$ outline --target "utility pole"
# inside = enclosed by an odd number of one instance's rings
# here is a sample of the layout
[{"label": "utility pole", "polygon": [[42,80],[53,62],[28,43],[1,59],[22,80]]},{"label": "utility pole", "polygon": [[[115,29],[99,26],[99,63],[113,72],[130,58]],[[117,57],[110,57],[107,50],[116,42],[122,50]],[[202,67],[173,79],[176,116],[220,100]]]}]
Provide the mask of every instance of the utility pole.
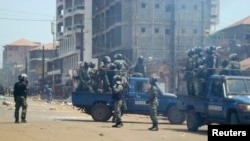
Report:
[{"label": "utility pole", "polygon": [[175,0],[171,0],[171,13],[170,22],[171,20],[170,25],[170,53],[169,57],[170,63],[170,79],[169,77],[170,81],[169,81],[170,83],[170,92],[173,93],[175,92],[176,85],[175,82],[176,84],[175,77],[175,67],[176,63],[175,58]]},{"label": "utility pole", "polygon": [[80,25],[81,31],[81,36],[80,39],[81,37],[80,44],[80,61],[83,62],[83,23],[81,20],[81,27]]},{"label": "utility pole", "polygon": [[44,90],[43,92],[45,83],[44,72],[45,74],[44,69],[45,62],[44,49],[44,44],[42,47],[42,94],[44,94]]}]

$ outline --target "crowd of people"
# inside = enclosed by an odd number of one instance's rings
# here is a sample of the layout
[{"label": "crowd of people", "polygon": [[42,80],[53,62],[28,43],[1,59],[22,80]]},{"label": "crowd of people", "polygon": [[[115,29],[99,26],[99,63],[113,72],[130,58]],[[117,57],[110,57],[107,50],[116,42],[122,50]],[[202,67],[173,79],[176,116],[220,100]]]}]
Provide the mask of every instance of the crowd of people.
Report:
[{"label": "crowd of people", "polygon": [[200,47],[196,47],[189,49],[187,53],[188,57],[184,71],[185,71],[184,78],[186,82],[187,91],[188,95],[204,95],[207,81],[210,76],[215,74],[226,75],[239,75],[241,74],[240,69],[241,67],[239,61],[239,57],[236,53],[232,53],[227,57],[229,58],[222,61],[221,62],[221,57],[217,50],[215,46],[209,46],[204,48]]},{"label": "crowd of people", "polygon": [[105,93],[112,92],[112,88],[114,84],[114,76],[118,75],[123,77],[126,78],[129,72],[130,73],[136,77],[144,77],[145,75],[145,67],[143,62],[143,58],[142,56],[138,57],[138,62],[130,67],[129,66],[121,53],[114,54],[114,58],[113,62],[109,56],[104,56],[101,61],[99,66],[96,69],[96,64],[93,62],[85,62],[81,63],[79,68],[78,75],[73,78],[73,82],[78,82],[77,88],[76,86],[75,91],[87,92],[92,93]]}]

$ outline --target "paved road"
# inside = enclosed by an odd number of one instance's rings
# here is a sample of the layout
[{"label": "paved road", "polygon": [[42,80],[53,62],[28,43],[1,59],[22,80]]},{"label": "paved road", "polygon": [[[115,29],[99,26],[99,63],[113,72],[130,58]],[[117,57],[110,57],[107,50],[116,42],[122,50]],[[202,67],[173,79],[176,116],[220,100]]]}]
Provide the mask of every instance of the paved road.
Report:
[{"label": "paved road", "polygon": [[[185,124],[181,125],[173,125],[168,123],[168,121],[159,117],[159,131],[155,132],[146,130],[152,125],[148,116],[138,115],[123,115],[124,125],[122,128],[112,128],[113,123],[111,121],[105,122],[94,122],[90,116],[64,103],[56,102],[49,104],[44,101],[28,98],[28,110],[27,117],[28,123],[24,124],[14,124],[14,104],[8,106],[2,105],[2,100],[0,98],[0,129],[1,131],[0,140],[3,141],[23,140],[28,141],[42,141],[46,140],[51,141],[73,141],[77,140],[106,141],[162,141],[160,140],[169,141],[207,141],[207,126],[201,127],[198,132],[188,132]],[[11,97],[7,97],[7,101],[12,102],[13,98]]]}]

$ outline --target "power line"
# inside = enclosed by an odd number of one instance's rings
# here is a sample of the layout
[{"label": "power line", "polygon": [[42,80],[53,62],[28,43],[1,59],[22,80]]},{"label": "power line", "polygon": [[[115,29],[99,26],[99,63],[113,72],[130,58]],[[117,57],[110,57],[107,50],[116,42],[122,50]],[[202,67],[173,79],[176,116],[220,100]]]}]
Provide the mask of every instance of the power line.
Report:
[{"label": "power line", "polygon": [[0,19],[5,20],[9,20],[22,21],[53,21],[55,20],[41,19],[26,19],[12,18],[8,18],[0,17]]},{"label": "power line", "polygon": [[20,14],[21,13],[34,15],[47,16],[53,16],[51,15],[44,14],[31,12],[25,11],[18,11],[14,10],[4,9],[0,8],[0,11],[7,12],[17,13]]}]

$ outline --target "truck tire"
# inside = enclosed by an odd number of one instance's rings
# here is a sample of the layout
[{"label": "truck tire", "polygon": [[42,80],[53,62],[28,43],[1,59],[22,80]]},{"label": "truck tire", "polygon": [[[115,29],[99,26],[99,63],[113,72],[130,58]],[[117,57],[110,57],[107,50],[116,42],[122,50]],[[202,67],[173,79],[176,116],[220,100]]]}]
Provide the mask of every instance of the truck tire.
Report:
[{"label": "truck tire", "polygon": [[94,105],[91,110],[91,115],[95,122],[96,121],[107,121],[109,120],[111,116],[111,112],[108,107],[107,105],[100,103],[98,103]]},{"label": "truck tire", "polygon": [[230,123],[231,125],[235,125],[239,124],[239,121],[236,113],[234,112],[230,114]]},{"label": "truck tire", "polygon": [[173,124],[183,124],[186,118],[185,113],[186,112],[183,112],[179,110],[178,110],[176,106],[172,106],[168,111],[167,113],[167,117],[170,123]]},{"label": "truck tire", "polygon": [[201,124],[201,118],[199,114],[197,113],[192,109],[190,110],[188,110],[187,115],[187,127],[189,131],[197,131]]}]

